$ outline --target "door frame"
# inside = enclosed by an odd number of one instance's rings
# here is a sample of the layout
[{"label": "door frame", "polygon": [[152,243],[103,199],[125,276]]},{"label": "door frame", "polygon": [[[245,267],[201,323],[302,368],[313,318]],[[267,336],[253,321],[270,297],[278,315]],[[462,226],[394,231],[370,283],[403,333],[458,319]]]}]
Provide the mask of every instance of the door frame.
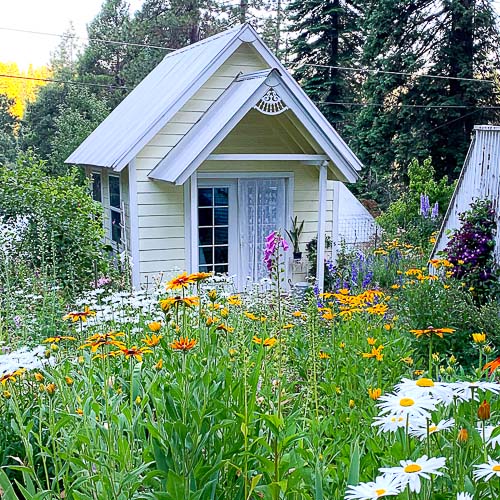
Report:
[{"label": "door frame", "polygon": [[[186,183],[184,193],[185,201],[184,205],[185,209],[186,268],[191,272],[198,272],[198,226],[197,195],[199,186],[230,186],[230,199],[232,191],[235,195],[235,211],[230,211],[229,231],[237,243],[229,248],[229,275],[236,275],[235,283],[239,291],[243,290],[246,283],[246,277],[238,275],[241,255],[240,248],[240,239],[238,219],[239,215],[238,202],[238,179],[267,178],[285,178],[285,194],[286,198],[285,219],[285,229],[291,229],[291,218],[293,214],[294,192],[294,173],[289,171],[245,172],[215,172],[194,172]],[[290,255],[285,254],[285,279],[287,283],[291,273],[291,264],[293,260],[289,251]],[[236,234],[231,233],[231,227],[236,230]]]}]

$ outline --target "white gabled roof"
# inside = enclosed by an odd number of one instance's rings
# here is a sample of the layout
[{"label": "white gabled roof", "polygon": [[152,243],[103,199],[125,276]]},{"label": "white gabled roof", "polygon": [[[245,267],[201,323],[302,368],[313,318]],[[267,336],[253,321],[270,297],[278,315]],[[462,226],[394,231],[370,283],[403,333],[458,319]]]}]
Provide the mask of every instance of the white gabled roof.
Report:
[{"label": "white gabled roof", "polygon": [[[319,130],[320,135],[328,138],[326,142],[332,146],[331,154],[327,152],[340,170],[346,180],[354,181],[357,177],[355,171],[361,170],[362,164],[319,110],[261,39],[250,25],[245,24],[231,29],[169,54],[162,61],[110,114],[70,156],[65,163],[110,167],[118,171],[124,168],[139,152],[168,122],[221,65],[244,43],[250,43],[271,68],[277,68],[283,83],[290,95],[299,100],[303,114],[310,118],[314,126],[314,138]],[[154,170],[156,176],[163,161]]]},{"label": "white gabled roof", "polygon": [[334,137],[317,122],[309,113],[303,102],[303,91],[289,85],[276,68],[239,76],[205,113],[181,140],[159,163],[148,176],[153,179],[182,185],[189,177],[213,151],[249,111],[272,86],[286,105],[299,119],[302,124],[312,135],[332,162],[331,167],[339,179],[353,183],[357,178],[355,167],[349,163],[339,150]]},{"label": "white gabled roof", "polygon": [[66,163],[100,166],[121,170],[159,131],[220,65],[214,63],[223,62],[243,41],[249,26],[239,26],[168,54],[130,93],[90,135],[67,159]]}]

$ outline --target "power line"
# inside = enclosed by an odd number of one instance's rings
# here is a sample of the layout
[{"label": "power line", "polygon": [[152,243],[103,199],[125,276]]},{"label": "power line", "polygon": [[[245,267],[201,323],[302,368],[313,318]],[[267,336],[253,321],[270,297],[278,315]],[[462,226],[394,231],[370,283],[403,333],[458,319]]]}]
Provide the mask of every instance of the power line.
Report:
[{"label": "power line", "polygon": [[109,90],[117,90],[121,89],[128,90],[132,90],[125,86],[115,86],[111,84],[110,85],[87,82],[82,82],[66,80],[53,79],[21,76],[19,75],[14,75],[0,74],[0,78],[9,78],[26,80],[41,81],[51,83],[57,83],[70,84],[80,86],[92,86],[96,87],[105,88]]},{"label": "power line", "polygon": [[[366,72],[376,74],[386,74],[419,77],[451,80],[468,81],[490,83],[499,83],[495,80],[461,77],[457,77],[441,75],[434,75],[422,73],[416,73],[392,71],[366,68],[358,68],[339,66],[318,64],[305,63],[298,66],[301,67],[316,67],[330,69],[335,69],[358,72]],[[294,63],[288,63],[289,66]]]},{"label": "power line", "polygon": [[90,37],[82,37],[72,34],[61,34],[46,32],[28,30],[4,27],[0,27],[0,30],[23,33],[28,34],[32,34],[46,36],[58,37],[70,39],[82,39],[95,42],[105,43],[117,45],[132,46],[146,48],[160,49],[161,50],[172,51],[179,50],[177,49],[154,45],[137,43],[120,41],[107,39],[96,38]]}]

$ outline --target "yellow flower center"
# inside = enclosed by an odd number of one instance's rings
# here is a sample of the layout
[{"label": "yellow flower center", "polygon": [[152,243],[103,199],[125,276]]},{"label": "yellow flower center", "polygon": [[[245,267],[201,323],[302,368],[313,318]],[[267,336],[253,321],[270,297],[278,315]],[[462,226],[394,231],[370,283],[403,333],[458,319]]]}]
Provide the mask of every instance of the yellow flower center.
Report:
[{"label": "yellow flower center", "polygon": [[400,401],[400,406],[407,407],[413,406],[415,403],[413,399],[409,398],[402,398]]},{"label": "yellow flower center", "polygon": [[416,381],[416,385],[420,387],[433,387],[434,385],[434,383],[431,379],[427,378],[422,378]]},{"label": "yellow flower center", "polygon": [[498,472],[500,471],[500,465],[494,465],[492,468],[493,471]]},{"label": "yellow flower center", "polygon": [[417,464],[410,464],[404,468],[404,472],[409,473],[413,473],[420,472],[422,469],[422,467]]},{"label": "yellow flower center", "polygon": [[386,492],[386,490],[384,489],[377,489],[379,490],[375,490],[375,492],[377,495],[379,497],[385,494]]},{"label": "yellow flower center", "polygon": [[438,427],[434,425],[432,426],[430,426],[429,429],[429,433],[432,433],[437,431],[438,429]]}]

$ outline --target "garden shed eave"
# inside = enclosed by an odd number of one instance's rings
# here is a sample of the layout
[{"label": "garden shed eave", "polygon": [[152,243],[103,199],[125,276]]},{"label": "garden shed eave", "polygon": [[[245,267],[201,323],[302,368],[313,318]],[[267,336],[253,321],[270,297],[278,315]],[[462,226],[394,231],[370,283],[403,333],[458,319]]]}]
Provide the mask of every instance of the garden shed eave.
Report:
[{"label": "garden shed eave", "polygon": [[355,164],[351,163],[352,157],[343,155],[342,144],[338,144],[338,134],[332,134],[330,127],[325,127],[322,121],[318,123],[315,116],[310,115],[304,103],[304,93],[300,87],[291,86],[278,69],[274,69],[243,75],[237,78],[172,150],[167,154],[149,174],[150,179],[160,180],[176,184],[184,184],[190,176],[209,156],[245,115],[266,93],[270,88],[274,89],[289,109],[311,135],[323,151],[324,158],[330,160],[329,166],[337,179],[353,183],[358,177]]}]

